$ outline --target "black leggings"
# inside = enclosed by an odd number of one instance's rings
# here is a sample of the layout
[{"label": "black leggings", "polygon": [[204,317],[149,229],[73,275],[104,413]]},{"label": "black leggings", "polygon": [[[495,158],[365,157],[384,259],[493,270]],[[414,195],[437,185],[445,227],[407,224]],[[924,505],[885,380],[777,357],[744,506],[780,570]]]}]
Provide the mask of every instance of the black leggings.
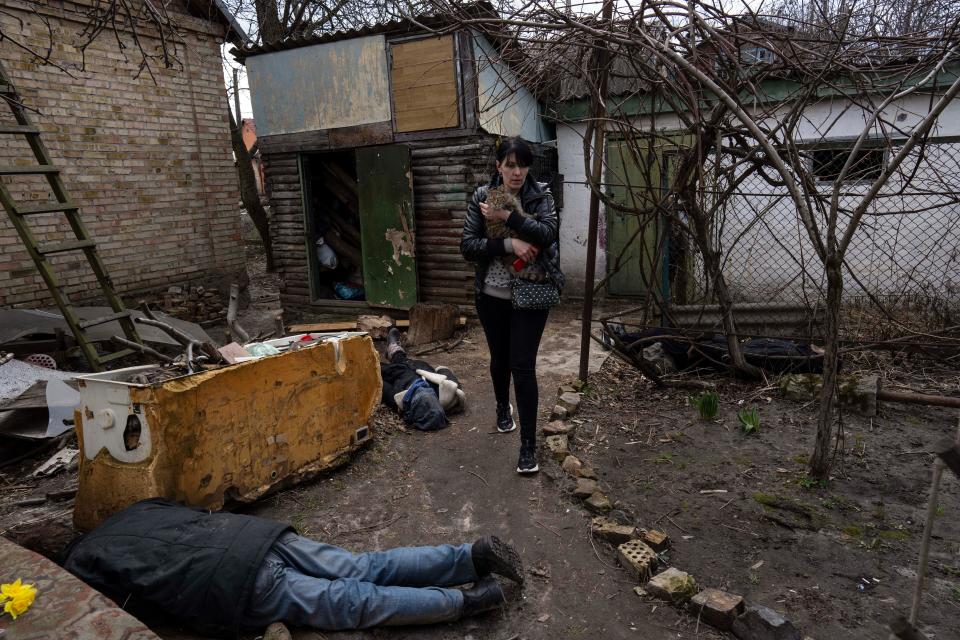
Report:
[{"label": "black leggings", "polygon": [[548,310],[517,310],[513,308],[511,300],[505,300],[478,292],[476,300],[477,313],[485,333],[490,355],[490,371],[497,403],[502,405],[509,402],[509,389],[511,374],[513,378],[522,441],[535,442],[538,405],[538,388],[536,376],[536,362],[538,349],[548,316]]}]

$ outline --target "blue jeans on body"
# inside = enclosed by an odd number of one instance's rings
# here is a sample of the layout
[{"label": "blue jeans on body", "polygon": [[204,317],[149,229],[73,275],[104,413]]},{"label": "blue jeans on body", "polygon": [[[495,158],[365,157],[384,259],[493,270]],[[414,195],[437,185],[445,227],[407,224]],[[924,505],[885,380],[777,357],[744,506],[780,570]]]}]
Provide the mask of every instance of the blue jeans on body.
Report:
[{"label": "blue jeans on body", "polygon": [[457,619],[463,607],[463,596],[461,590],[445,588],[478,580],[471,556],[471,544],[398,548],[382,551],[355,554],[335,546],[286,533],[271,547],[257,575],[246,617],[249,626],[265,626],[276,621],[328,630],[360,629],[381,625],[405,625],[437,623]]}]

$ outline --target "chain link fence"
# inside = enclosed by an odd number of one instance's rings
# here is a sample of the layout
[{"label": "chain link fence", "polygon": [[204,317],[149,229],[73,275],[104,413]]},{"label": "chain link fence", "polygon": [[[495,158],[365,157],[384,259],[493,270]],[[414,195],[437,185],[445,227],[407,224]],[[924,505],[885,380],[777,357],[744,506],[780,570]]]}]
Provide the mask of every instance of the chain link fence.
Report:
[{"label": "chain link fence", "polygon": [[[879,341],[909,331],[936,331],[952,325],[960,302],[960,139],[942,138],[931,141],[913,154],[872,201],[847,251],[844,267],[844,337]],[[826,281],[822,265],[787,190],[753,173],[720,206],[715,221],[714,240],[722,258],[722,271],[735,303],[780,303],[806,309],[811,321],[805,324],[813,331],[826,296]],[[702,259],[693,243],[674,232],[670,240],[671,298],[674,304],[705,305],[713,303],[712,285],[705,276]],[[862,201],[882,165],[899,147],[871,148],[857,159],[855,177],[842,183],[839,228],[845,228],[851,211]],[[838,145],[810,151],[814,176],[828,197],[836,174],[849,155],[849,147]]]}]

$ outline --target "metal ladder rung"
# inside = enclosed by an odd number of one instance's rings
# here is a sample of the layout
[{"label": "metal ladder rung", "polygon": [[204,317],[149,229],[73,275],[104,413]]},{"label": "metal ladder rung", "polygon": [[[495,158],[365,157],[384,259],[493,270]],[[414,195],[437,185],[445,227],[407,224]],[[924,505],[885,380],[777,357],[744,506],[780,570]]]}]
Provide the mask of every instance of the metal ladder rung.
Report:
[{"label": "metal ladder rung", "polygon": [[96,247],[95,241],[91,240],[76,240],[78,241],[67,242],[56,245],[52,245],[48,247],[37,247],[37,252],[43,255],[48,255],[73,251],[83,249]]},{"label": "metal ladder rung", "polygon": [[0,134],[40,134],[40,130],[36,127],[25,125],[2,125],[0,128]]},{"label": "metal ladder rung", "polygon": [[46,174],[59,173],[60,169],[58,167],[51,165],[34,165],[36,166],[23,167],[0,166],[0,175],[30,175],[34,174],[39,175]]},{"label": "metal ladder rung", "polygon": [[82,329],[87,329],[91,327],[100,325],[124,318],[130,317],[130,310],[125,310],[120,312],[115,313],[88,320],[81,321],[77,324]]},{"label": "metal ladder rung", "polygon": [[123,358],[137,353],[137,351],[130,349],[125,349],[107,354],[98,357],[98,359],[101,364],[109,362]]},{"label": "metal ladder rung", "polygon": [[15,208],[16,215],[23,216],[55,212],[59,212],[74,211],[80,208],[75,202],[65,202],[63,203],[52,203],[33,207]]}]

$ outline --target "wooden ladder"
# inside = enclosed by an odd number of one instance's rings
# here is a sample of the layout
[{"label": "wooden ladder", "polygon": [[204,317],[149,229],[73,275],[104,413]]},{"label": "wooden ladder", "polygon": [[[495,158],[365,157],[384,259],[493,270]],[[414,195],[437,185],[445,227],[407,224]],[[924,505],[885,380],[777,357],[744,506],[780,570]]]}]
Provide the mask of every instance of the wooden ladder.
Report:
[{"label": "wooden ladder", "polygon": [[[57,201],[37,205],[25,206],[16,202],[7,186],[0,179],[0,201],[73,334],[82,352],[94,371],[103,371],[108,363],[139,352],[129,348],[100,354],[86,331],[92,327],[118,320],[128,341],[142,344],[130,313],[116,292],[104,265],[96,250],[96,246],[81,218],[79,207],[71,198],[61,177],[60,169],[53,164],[50,154],[41,139],[40,130],[32,124],[10,77],[0,62],[0,101],[9,105],[17,124],[13,125],[0,124],[0,135],[23,135],[33,152],[37,166],[0,166],[0,176],[44,175]],[[103,295],[113,312],[109,315],[87,320],[80,319],[48,260],[48,256],[82,250],[100,286]],[[63,213],[73,232],[73,238],[58,244],[38,244],[27,223],[28,216],[57,212]]]}]

